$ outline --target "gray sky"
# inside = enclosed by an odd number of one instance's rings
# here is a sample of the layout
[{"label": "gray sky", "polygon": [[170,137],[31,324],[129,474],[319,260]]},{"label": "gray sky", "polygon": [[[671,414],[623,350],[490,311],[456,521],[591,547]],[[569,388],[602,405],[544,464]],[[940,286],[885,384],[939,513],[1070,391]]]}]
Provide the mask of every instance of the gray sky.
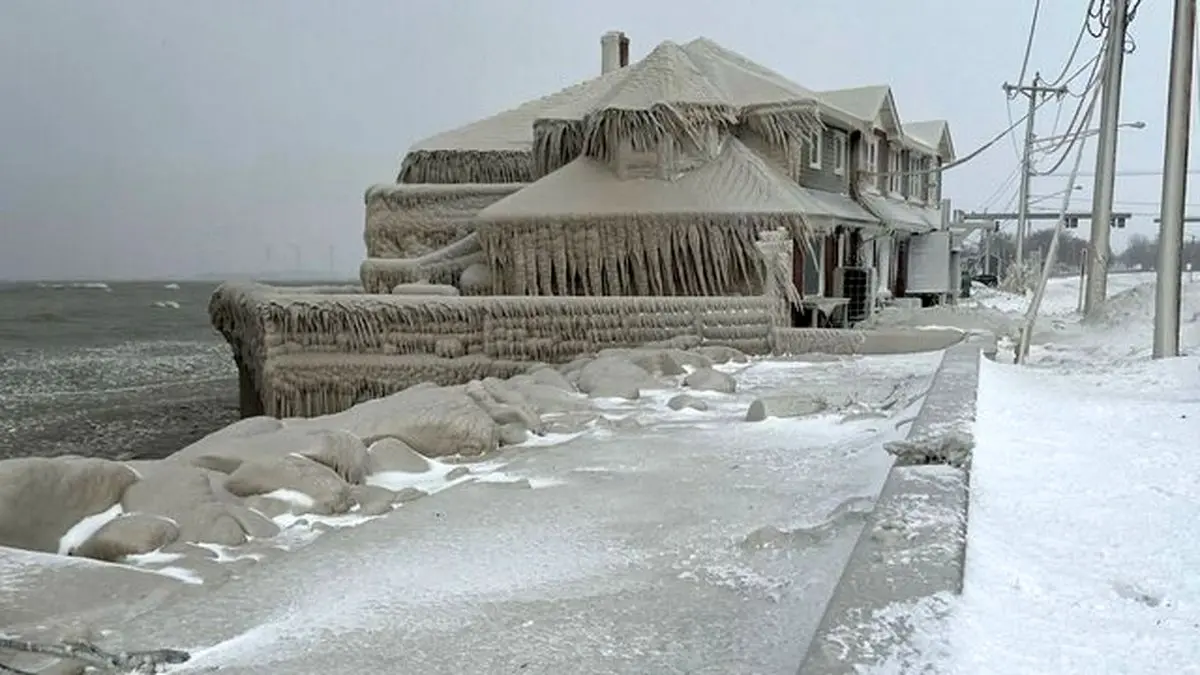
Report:
[{"label": "gray sky", "polygon": [[[1018,75],[1033,0],[998,2],[951,0],[756,0],[732,4],[725,0],[607,0],[604,4],[551,0],[220,0],[2,0],[0,9],[0,278],[168,277],[206,272],[263,269],[270,243],[272,268],[295,268],[326,268],[332,251],[338,271],[350,275],[362,258],[363,188],[393,179],[404,151],[414,141],[598,74],[600,33],[616,28],[630,35],[635,60],[661,40],[707,36],[815,90],[883,83],[893,86],[901,120],[949,119],[959,152],[964,155],[1009,125],[1001,83]],[[1124,170],[1161,170],[1172,3],[1146,1],[1132,29],[1139,48],[1127,60],[1122,119],[1146,121],[1146,130],[1122,132],[1119,163]],[[977,208],[1006,180],[1016,163],[1014,145],[1007,140],[947,176],[947,194],[958,208]],[[1060,70],[1085,13],[1085,1],[1044,3],[1032,67],[1052,78]],[[1150,232],[1161,190],[1159,176],[1118,178],[1118,209],[1143,213],[1128,231]],[[1063,189],[1065,177],[1036,181],[1036,195]],[[1057,107],[1047,106],[1038,128],[1050,136]],[[1073,108],[1069,99],[1058,128],[1064,130]],[[993,205],[1001,209],[1015,190],[1007,190]],[[1084,177],[1080,196],[1090,195],[1092,178]],[[1089,38],[1084,59],[1096,49]]]}]

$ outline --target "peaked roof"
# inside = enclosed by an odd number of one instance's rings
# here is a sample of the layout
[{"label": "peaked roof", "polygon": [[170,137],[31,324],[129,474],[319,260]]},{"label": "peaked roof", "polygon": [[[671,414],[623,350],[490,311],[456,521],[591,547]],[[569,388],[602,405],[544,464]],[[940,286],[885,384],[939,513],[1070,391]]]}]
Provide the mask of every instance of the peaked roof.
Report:
[{"label": "peaked roof", "polygon": [[[754,101],[770,100],[773,89],[778,100],[800,97],[816,102],[823,117],[850,126],[857,126],[864,121],[842,108],[824,100],[814,91],[796,83],[783,75],[748,58],[706,37],[699,37],[682,46],[706,72],[710,79],[719,83],[735,100]],[[748,85],[754,86],[752,91],[742,90]]]},{"label": "peaked roof", "polygon": [[737,139],[731,136],[725,139],[720,153],[716,158],[674,179],[638,178],[620,178],[605,162],[583,156],[521,190],[490,205],[478,213],[478,218],[490,220],[530,219],[557,216],[612,216],[626,214],[702,213],[709,214],[804,214],[867,222],[879,222],[874,217],[849,199],[832,201],[799,185]]},{"label": "peaked roof", "polygon": [[463,150],[494,151],[528,151],[532,142],[532,126],[534,121],[545,116],[546,111],[577,101],[591,99],[603,93],[615,81],[625,76],[624,68],[576,84],[551,94],[524,103],[516,107],[418,141],[411,147],[410,151]]},{"label": "peaked roof", "polygon": [[729,92],[708,77],[708,73],[679,45],[668,40],[657,45],[647,56],[624,69],[624,77],[615,82],[604,95],[591,102],[591,109],[646,110],[657,104],[669,103],[731,109],[739,104]]},{"label": "peaked roof", "polygon": [[956,157],[949,129],[949,123],[945,120],[928,120],[903,124],[904,134],[937,151],[945,160],[952,160]]},{"label": "peaked roof", "polygon": [[410,152],[449,150],[476,151],[529,151],[533,142],[533,122],[538,119],[575,119],[592,109],[619,83],[627,79],[638,65],[649,60],[661,64],[668,62],[699,74],[708,86],[715,87],[730,102],[741,106],[769,104],[802,98],[821,104],[822,112],[845,123],[869,120],[874,117],[861,117],[835,103],[821,100],[816,93],[757,63],[707,38],[701,37],[682,45],[665,41],[640,62],[585,81],[475,122],[420,140],[410,148]]},{"label": "peaked roof", "polygon": [[856,117],[869,123],[873,123],[886,108],[890,108],[892,119],[884,122],[891,122],[899,126],[899,119],[891,89],[888,85],[871,85],[862,87],[825,91],[819,94],[821,99],[848,112]]}]

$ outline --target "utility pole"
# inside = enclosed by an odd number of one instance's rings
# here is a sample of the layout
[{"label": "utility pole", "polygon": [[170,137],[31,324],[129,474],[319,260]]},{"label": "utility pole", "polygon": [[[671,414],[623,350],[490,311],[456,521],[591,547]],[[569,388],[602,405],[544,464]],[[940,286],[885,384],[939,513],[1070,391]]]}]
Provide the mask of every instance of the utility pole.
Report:
[{"label": "utility pole", "polygon": [[1116,156],[1123,64],[1128,13],[1126,0],[1111,0],[1107,41],[1102,69],[1103,79],[1101,114],[1093,193],[1093,216],[1091,222],[1090,244],[1087,250],[1088,267],[1085,280],[1084,313],[1088,317],[1099,311],[1107,297],[1107,274],[1110,246],[1110,233],[1115,183]]},{"label": "utility pole", "polygon": [[1054,95],[1060,98],[1068,92],[1066,86],[1052,87],[1042,86],[1040,73],[1036,73],[1031,83],[1027,85],[1003,83],[1003,90],[1010,99],[1018,95],[1025,95],[1029,100],[1021,162],[1021,171],[1019,187],[1015,261],[1016,274],[1023,276],[1024,250],[1024,242],[1027,235],[1028,222],[1030,181],[1033,173],[1031,154],[1034,138],[1034,127],[1035,115],[1038,105],[1048,96]]},{"label": "utility pole", "polygon": [[1179,353],[1180,308],[1182,287],[1181,266],[1187,180],[1193,63],[1193,51],[1196,10],[1196,0],[1175,0],[1170,66],[1162,193],[1162,199],[1156,286],[1153,358],[1176,357]]}]

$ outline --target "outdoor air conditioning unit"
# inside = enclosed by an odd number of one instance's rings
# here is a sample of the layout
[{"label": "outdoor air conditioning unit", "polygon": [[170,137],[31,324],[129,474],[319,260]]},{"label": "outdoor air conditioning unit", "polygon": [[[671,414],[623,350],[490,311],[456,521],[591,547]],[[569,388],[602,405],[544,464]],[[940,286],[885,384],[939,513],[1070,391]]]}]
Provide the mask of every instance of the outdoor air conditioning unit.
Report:
[{"label": "outdoor air conditioning unit", "polygon": [[846,309],[846,321],[852,324],[866,320],[873,315],[877,283],[876,270],[872,267],[838,267],[834,269],[832,297],[848,298],[849,302]]}]

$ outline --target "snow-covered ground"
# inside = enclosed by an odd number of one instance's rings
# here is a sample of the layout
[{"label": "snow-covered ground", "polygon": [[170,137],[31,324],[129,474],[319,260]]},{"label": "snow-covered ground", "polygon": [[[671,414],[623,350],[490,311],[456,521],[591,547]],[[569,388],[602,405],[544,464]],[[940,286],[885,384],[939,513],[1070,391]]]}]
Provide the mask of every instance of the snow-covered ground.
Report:
[{"label": "snow-covered ground", "polygon": [[[264,673],[613,673],[791,673],[796,669],[889,468],[882,444],[904,436],[941,356],[936,353],[721,366],[737,378],[738,393],[693,392],[708,404],[708,410],[673,410],[665,404],[678,388],[648,389],[638,401],[595,400],[608,422],[560,444],[510,448],[493,459],[491,473],[482,473],[361,525],[337,528],[286,554],[239,566],[236,577],[220,585],[189,585],[149,613],[131,618],[99,636],[114,647],[173,646],[190,650],[195,658],[179,672]],[[748,405],[756,398],[780,392],[807,392],[830,400],[831,414],[745,422]]]},{"label": "snow-covered ground", "polygon": [[[984,362],[981,370],[963,596],[927,598],[913,605],[891,607],[875,616],[876,631],[903,631],[910,635],[903,648],[876,663],[859,665],[859,672],[876,674],[1021,675],[1200,673],[1200,543],[1191,533],[1200,518],[1200,453],[1195,452],[1200,413],[1200,357],[1150,361],[1154,291],[1152,275],[1112,275],[1109,304],[1103,319],[1083,322],[1073,315],[1078,297],[1077,280],[1052,280],[1041,325],[1027,366]],[[969,307],[936,316],[1003,327],[1024,309],[1024,299],[982,289]],[[1185,279],[1181,343],[1185,352],[1200,354],[1200,284]]]}]

